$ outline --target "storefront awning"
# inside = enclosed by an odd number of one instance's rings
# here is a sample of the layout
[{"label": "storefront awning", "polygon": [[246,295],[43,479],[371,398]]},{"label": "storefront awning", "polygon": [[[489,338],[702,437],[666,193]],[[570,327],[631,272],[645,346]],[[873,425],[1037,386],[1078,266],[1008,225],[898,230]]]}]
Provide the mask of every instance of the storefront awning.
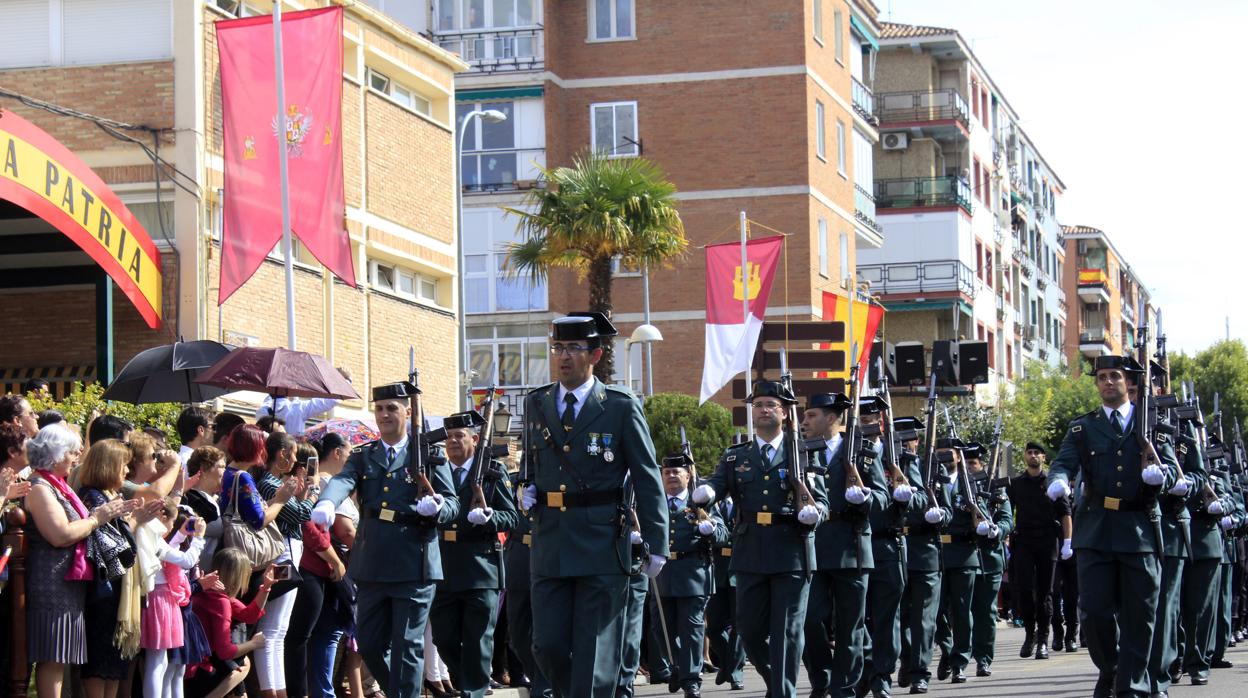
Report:
[{"label": "storefront awning", "polygon": [[503,101],[524,98],[539,98],[543,96],[543,86],[530,86],[524,87],[456,91],[456,102],[483,101]]}]

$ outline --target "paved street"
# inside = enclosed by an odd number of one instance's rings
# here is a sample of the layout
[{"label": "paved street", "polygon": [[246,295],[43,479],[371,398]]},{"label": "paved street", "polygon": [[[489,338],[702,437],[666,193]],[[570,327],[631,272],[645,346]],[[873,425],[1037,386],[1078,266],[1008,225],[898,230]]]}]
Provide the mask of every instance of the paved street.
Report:
[{"label": "paved street", "polygon": [[[1085,698],[1091,695],[1097,675],[1085,648],[1074,654],[1054,653],[1048,661],[1021,659],[1016,655],[1023,638],[1022,629],[1004,628],[998,634],[998,654],[991,678],[976,678],[971,667],[971,678],[967,684],[932,683],[929,695],[961,697],[1042,696],[1046,698]],[[1209,685],[1200,687],[1186,683],[1169,691],[1172,698],[1241,698],[1248,694],[1248,647],[1241,645],[1230,650],[1227,659],[1236,665],[1232,669],[1214,670]],[[747,668],[746,691],[730,692],[727,686],[713,686],[713,678],[704,683],[703,695],[727,698],[763,698],[764,689],[758,675]],[[669,696],[665,687],[649,686],[638,689],[637,696]],[[799,696],[806,697],[808,689],[803,673]],[[908,689],[895,689],[895,696],[908,695]],[[940,655],[937,650],[932,669]]]}]

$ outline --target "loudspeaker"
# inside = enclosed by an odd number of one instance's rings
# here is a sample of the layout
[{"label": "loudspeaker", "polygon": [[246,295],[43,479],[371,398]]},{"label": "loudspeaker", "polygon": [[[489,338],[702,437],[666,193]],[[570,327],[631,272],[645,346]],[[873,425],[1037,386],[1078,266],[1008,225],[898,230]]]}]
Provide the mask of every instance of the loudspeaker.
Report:
[{"label": "loudspeaker", "polygon": [[933,342],[932,353],[932,369],[936,374],[937,386],[956,386],[960,385],[958,377],[959,363],[959,342],[955,340],[937,340]]},{"label": "loudspeaker", "polygon": [[895,380],[898,385],[924,384],[927,379],[927,373],[925,365],[925,349],[923,344],[919,342],[900,342],[893,346]]},{"label": "loudspeaker", "polygon": [[879,385],[884,375],[887,375],[889,385],[897,384],[896,358],[893,344],[878,339],[873,343],[870,355],[869,368],[869,381],[871,385]]},{"label": "loudspeaker", "polygon": [[958,376],[960,385],[967,385],[984,384],[988,382],[989,367],[988,362],[988,343],[984,341],[963,341],[958,344]]}]

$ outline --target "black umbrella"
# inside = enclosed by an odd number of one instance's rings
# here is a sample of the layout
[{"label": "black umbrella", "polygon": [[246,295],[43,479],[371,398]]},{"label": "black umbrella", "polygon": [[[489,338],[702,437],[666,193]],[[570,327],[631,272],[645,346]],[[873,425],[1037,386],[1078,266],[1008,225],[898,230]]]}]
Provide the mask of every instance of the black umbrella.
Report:
[{"label": "black umbrella", "polygon": [[197,383],[193,381],[202,372],[232,351],[233,347],[209,340],[181,341],[144,350],[127,363],[103,395],[105,399],[137,404],[170,402],[183,404],[208,401],[225,394],[231,390]]}]

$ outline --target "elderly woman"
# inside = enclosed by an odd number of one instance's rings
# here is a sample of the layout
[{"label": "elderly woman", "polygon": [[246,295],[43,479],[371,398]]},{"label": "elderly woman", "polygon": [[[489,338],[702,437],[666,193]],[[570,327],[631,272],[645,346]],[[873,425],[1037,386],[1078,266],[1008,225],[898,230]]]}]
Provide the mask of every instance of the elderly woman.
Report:
[{"label": "elderly woman", "polygon": [[90,512],[65,481],[82,452],[81,438],[61,425],[48,425],[27,443],[27,455],[33,472],[31,490],[26,498],[26,507],[35,525],[28,530],[28,576],[41,582],[28,586],[27,613],[28,662],[36,663],[36,685],[39,698],[59,698],[66,664],[83,664],[86,660],[87,644],[84,615],[86,583],[94,575],[86,560],[86,538],[99,527],[133,511],[139,505],[138,501],[111,500]]}]

